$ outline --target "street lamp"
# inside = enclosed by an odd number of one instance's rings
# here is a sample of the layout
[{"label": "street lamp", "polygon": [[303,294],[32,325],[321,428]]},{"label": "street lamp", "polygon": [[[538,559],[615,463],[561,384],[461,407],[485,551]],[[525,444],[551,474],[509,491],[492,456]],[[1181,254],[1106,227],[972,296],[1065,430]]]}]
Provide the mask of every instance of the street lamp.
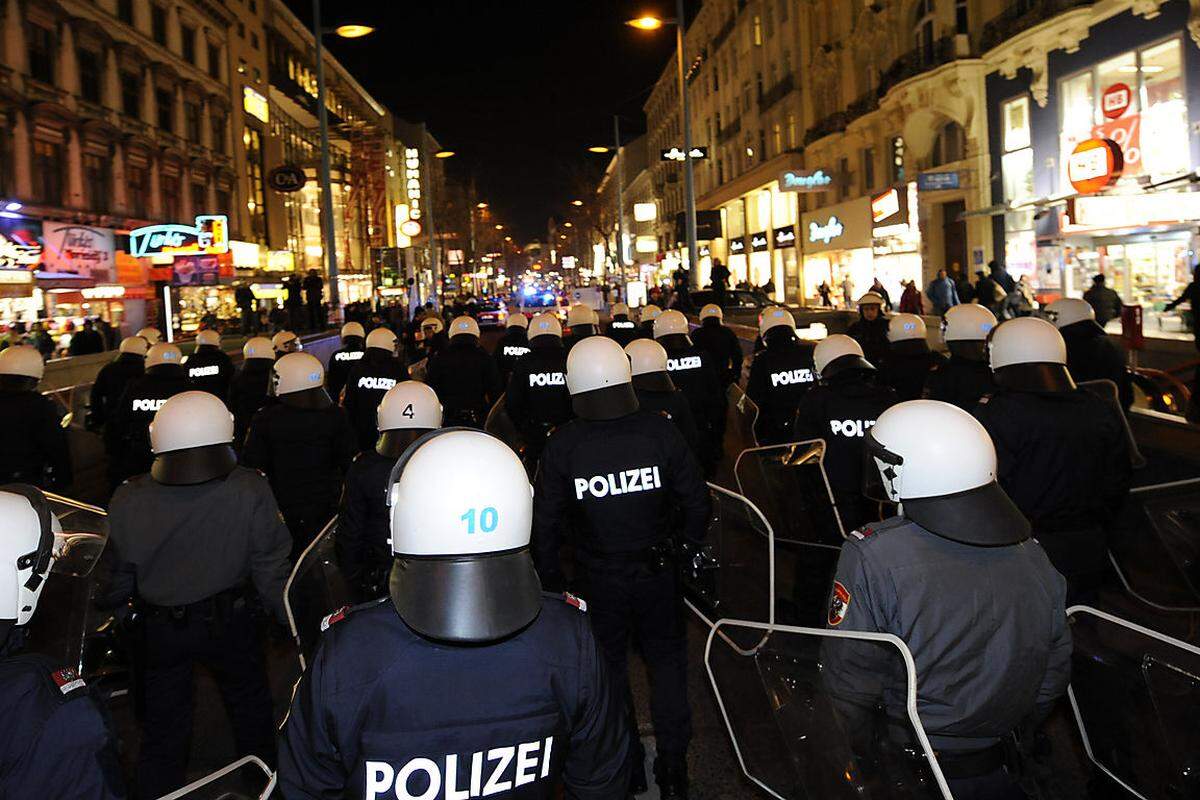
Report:
[{"label": "street lamp", "polygon": [[581,207],[585,204],[581,199],[576,199],[571,201],[571,205],[577,207]]},{"label": "street lamp", "polygon": [[684,147],[686,212],[685,216],[689,262],[689,282],[693,288],[699,288],[697,233],[691,130],[685,77],[684,30],[684,13],[683,0],[676,0],[676,17],[672,19],[664,19],[645,15],[625,23],[640,30],[650,31],[657,30],[665,25],[674,25],[676,32],[677,69],[678,83],[684,139]]},{"label": "street lamp", "polygon": [[599,154],[605,154],[611,152],[612,148],[606,146],[600,145],[594,145],[587,148],[588,152]]},{"label": "street lamp", "polygon": [[480,202],[476,204],[476,208],[481,210],[485,210],[489,207],[487,202]]},{"label": "street lamp", "polygon": [[443,149],[438,151],[434,154],[435,158],[442,159],[450,158],[456,155],[455,151]]},{"label": "street lamp", "polygon": [[335,27],[334,32],[340,37],[349,39],[360,38],[374,32],[375,28],[371,26],[362,24],[345,24]]}]

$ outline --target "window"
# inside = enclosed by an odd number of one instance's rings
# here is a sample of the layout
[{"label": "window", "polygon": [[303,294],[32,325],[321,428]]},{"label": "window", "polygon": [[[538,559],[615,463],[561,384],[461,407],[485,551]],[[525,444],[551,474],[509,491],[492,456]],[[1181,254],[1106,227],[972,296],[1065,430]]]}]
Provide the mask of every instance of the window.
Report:
[{"label": "window", "polygon": [[956,33],[961,34],[969,34],[969,25],[968,0],[956,0],[955,7]]},{"label": "window", "polygon": [[247,168],[247,182],[249,194],[246,205],[248,209],[252,240],[266,242],[266,226],[265,187],[263,169],[263,156],[261,135],[257,129],[250,127],[245,127],[243,137]]},{"label": "window", "polygon": [[200,108],[198,103],[185,101],[184,105],[185,135],[188,140],[195,143],[199,143],[201,139],[200,132]]},{"label": "window", "polygon": [[203,183],[192,183],[190,190],[192,209],[192,215],[202,214],[207,208],[208,203],[207,198],[207,186]]},{"label": "window", "polygon": [[1004,152],[1010,152],[1031,146],[1031,139],[1029,115],[1029,97],[1022,97],[1003,104],[1001,112],[1003,129],[1003,138],[1002,143]]},{"label": "window", "polygon": [[117,16],[120,21],[130,25],[134,25],[134,17],[133,0],[118,0],[117,5]]},{"label": "window", "polygon": [[783,139],[783,132],[782,125],[778,122],[774,122],[772,128],[774,153],[778,154],[784,151]]},{"label": "window", "polygon": [[64,179],[63,145],[35,139],[33,143],[33,162],[32,166],[33,194],[36,201],[53,205],[61,205]]},{"label": "window", "polygon": [[786,22],[789,17],[789,6],[792,0],[779,0],[779,19],[781,23]]},{"label": "window", "polygon": [[208,73],[212,78],[219,80],[221,76],[220,51],[217,46],[210,44],[207,47],[208,63],[207,67]]},{"label": "window", "polygon": [[769,39],[772,37],[774,30],[774,10],[770,2],[764,3],[764,29],[765,37]]},{"label": "window", "polygon": [[239,21],[237,25],[238,36],[241,38],[245,38],[245,27],[243,22]]},{"label": "window", "polygon": [[124,114],[137,119],[141,119],[141,78],[136,72],[122,72],[121,79],[121,107]]},{"label": "window", "polygon": [[257,13],[257,5],[256,0],[249,0],[249,8],[252,13]]},{"label": "window", "polygon": [[245,60],[239,58],[237,70],[238,74],[245,75],[248,70],[248,66]]},{"label": "window", "polygon": [[159,88],[155,92],[155,96],[157,111],[157,126],[161,129],[168,132],[174,132],[174,99],[172,90]]},{"label": "window", "polygon": [[915,12],[914,35],[914,45],[921,65],[929,65],[933,63],[935,52],[934,24],[935,18],[934,0],[919,0]]},{"label": "window", "polygon": [[100,213],[107,213],[111,210],[110,206],[111,194],[111,160],[107,156],[94,153],[85,153],[83,157],[83,174],[86,204],[90,210]]},{"label": "window", "polygon": [[35,79],[44,83],[54,84],[54,65],[55,35],[53,31],[40,25],[31,25],[29,31],[28,54],[30,76]]},{"label": "window", "polygon": [[849,169],[849,159],[843,156],[839,161],[839,179],[838,196],[839,200],[846,200],[850,195],[851,186],[853,177]]},{"label": "window", "polygon": [[167,13],[164,7],[151,3],[151,31],[153,40],[161,45],[165,46],[167,41]]},{"label": "window", "polygon": [[789,113],[787,117],[787,143],[789,149],[795,149],[798,144],[798,133],[797,120],[794,113]]},{"label": "window", "polygon": [[77,62],[79,70],[80,88],[80,94],[83,99],[89,102],[99,104],[101,100],[101,91],[103,70],[102,66],[103,60],[101,54],[91,50],[81,49],[77,51]]},{"label": "window", "polygon": [[145,166],[134,166],[126,165],[126,176],[127,202],[129,213],[135,217],[144,218],[148,217],[149,173]]},{"label": "window", "polygon": [[1140,76],[1142,85],[1139,93],[1142,112],[1141,141],[1154,144],[1141,150],[1143,172],[1156,177],[1182,173],[1189,168],[1189,127],[1182,72],[1181,41],[1173,39],[1142,51],[1140,55]]},{"label": "window", "polygon": [[957,122],[951,121],[943,126],[935,140],[931,155],[931,165],[936,166],[961,161],[965,156],[965,131]]},{"label": "window", "polygon": [[875,173],[875,157],[874,148],[868,147],[861,150],[861,171],[863,178],[863,189],[868,192],[873,190],[876,186]]},{"label": "window", "polygon": [[228,209],[232,207],[231,193],[229,187],[217,187],[215,191],[215,207],[218,209]]},{"label": "window", "polygon": [[196,52],[195,48],[196,30],[194,27],[182,26],[181,30],[182,48],[182,55],[184,60],[193,65],[196,63]]},{"label": "window", "polygon": [[905,158],[905,144],[902,137],[897,136],[892,139],[890,143],[889,178],[889,184],[896,184],[905,181],[904,156]]},{"label": "window", "polygon": [[160,180],[160,187],[162,198],[162,217],[167,220],[174,221],[182,218],[180,186],[180,175],[163,175]]},{"label": "window", "polygon": [[250,41],[252,49],[259,49],[259,41],[258,36],[256,32],[250,32]]},{"label": "window", "polygon": [[759,162],[765,161],[767,156],[766,149],[766,139],[765,130],[761,129],[758,132],[758,158]]},{"label": "window", "polygon": [[226,140],[226,135],[227,119],[224,113],[214,108],[210,108],[211,144],[211,148],[218,153],[227,153]]}]

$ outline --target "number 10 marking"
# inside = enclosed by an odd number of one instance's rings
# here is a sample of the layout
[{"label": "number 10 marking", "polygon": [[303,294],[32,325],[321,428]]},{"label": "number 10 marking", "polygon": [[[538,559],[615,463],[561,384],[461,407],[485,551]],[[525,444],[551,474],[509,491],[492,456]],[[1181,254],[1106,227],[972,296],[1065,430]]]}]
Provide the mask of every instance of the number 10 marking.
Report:
[{"label": "number 10 marking", "polygon": [[488,506],[477,513],[476,508],[471,508],[459,518],[466,523],[468,535],[476,533],[476,520],[478,516],[478,529],[486,534],[495,530],[498,524],[498,513],[496,508]]}]

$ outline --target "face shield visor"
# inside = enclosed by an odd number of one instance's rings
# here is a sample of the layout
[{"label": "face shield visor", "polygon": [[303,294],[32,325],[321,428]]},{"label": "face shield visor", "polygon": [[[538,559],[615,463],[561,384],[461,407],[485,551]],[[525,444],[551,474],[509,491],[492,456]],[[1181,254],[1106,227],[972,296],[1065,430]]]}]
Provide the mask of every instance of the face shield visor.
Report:
[{"label": "face shield visor", "polygon": [[889,503],[899,503],[901,498],[904,457],[889,450],[875,439],[870,430],[864,437],[863,458],[863,491],[865,496],[875,501]]}]

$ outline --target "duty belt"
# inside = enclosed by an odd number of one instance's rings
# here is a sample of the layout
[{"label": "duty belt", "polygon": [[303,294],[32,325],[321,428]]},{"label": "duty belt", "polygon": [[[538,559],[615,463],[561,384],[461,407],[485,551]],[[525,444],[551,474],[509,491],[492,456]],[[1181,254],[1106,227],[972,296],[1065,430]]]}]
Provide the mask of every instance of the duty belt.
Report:
[{"label": "duty belt", "polygon": [[248,591],[247,586],[239,585],[222,591],[209,597],[191,603],[169,606],[165,606],[144,602],[143,609],[148,618],[166,618],[182,624],[191,618],[199,618],[205,620],[228,620],[234,612],[245,608]]}]

